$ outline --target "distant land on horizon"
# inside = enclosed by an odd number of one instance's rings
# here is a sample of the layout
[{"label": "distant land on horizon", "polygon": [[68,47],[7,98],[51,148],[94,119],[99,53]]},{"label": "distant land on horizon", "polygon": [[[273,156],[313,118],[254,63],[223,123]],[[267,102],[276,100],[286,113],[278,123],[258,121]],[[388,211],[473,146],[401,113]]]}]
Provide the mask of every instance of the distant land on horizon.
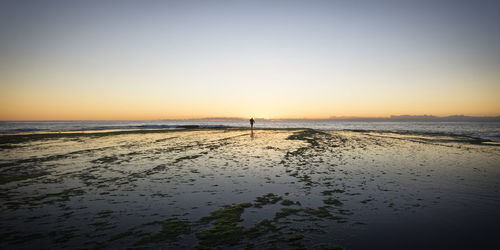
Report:
[{"label": "distant land on horizon", "polygon": [[[388,117],[337,117],[333,116],[328,118],[319,118],[315,119],[307,118],[279,118],[275,119],[259,118],[255,117],[256,120],[277,121],[326,121],[330,120],[335,121],[421,121],[423,122],[428,121],[437,122],[441,121],[446,122],[459,122],[463,121],[486,122],[500,122],[500,116],[470,116],[460,115],[444,116],[422,115],[392,115]],[[208,117],[204,118],[182,119],[180,120],[192,121],[237,121],[248,120],[248,118],[236,117]],[[162,119],[165,120],[178,120],[180,119]]]},{"label": "distant land on horizon", "polygon": [[[500,122],[500,115],[496,116],[473,116],[457,115],[445,116],[423,115],[392,115],[387,117],[366,117],[344,116],[334,116],[327,118],[266,118],[252,117],[256,120],[259,121],[357,121],[361,122],[366,121],[378,121],[382,122],[386,121],[389,122],[393,121],[402,122],[406,121],[431,122]],[[235,121],[248,121],[250,117],[246,118],[242,117],[205,117],[201,118],[170,119],[78,119],[58,120],[54,119],[40,120],[0,120],[0,122],[56,122],[79,121],[195,121],[211,121],[215,122],[220,121],[220,122]]]}]

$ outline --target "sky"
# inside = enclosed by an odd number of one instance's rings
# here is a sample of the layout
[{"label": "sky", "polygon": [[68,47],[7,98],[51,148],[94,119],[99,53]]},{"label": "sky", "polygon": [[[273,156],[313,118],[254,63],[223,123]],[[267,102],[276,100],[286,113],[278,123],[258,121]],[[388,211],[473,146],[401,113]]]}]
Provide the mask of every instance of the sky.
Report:
[{"label": "sky", "polygon": [[500,116],[500,1],[212,1],[0,1],[0,120],[122,120],[177,119],[215,117],[305,118],[352,117],[382,117],[392,115],[449,115]]}]

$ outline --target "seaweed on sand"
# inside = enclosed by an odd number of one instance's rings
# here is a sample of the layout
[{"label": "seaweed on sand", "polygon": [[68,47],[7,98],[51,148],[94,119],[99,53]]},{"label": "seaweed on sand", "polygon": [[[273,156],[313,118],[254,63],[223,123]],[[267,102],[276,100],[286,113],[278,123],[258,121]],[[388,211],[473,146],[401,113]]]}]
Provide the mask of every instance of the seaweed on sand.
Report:
[{"label": "seaweed on sand", "polygon": [[[176,239],[179,235],[190,233],[191,229],[189,221],[177,219],[178,218],[172,218],[163,222],[161,231],[159,233],[147,236],[138,241],[135,245],[140,245],[149,243],[153,243],[165,241],[172,241]],[[126,232],[119,235],[114,236],[111,240],[115,240],[122,237],[132,234],[128,232]]]},{"label": "seaweed on sand", "polygon": [[40,164],[45,162],[56,161],[61,159],[65,159],[75,154],[77,154],[77,152],[70,152],[72,153],[59,154],[55,155],[51,155],[43,157],[34,157],[16,160],[8,162],[2,163],[0,164],[0,168],[10,167],[14,167],[18,169],[22,168],[18,168],[23,164]]},{"label": "seaweed on sand", "polygon": [[[331,135],[324,132],[312,129],[304,129],[298,131],[287,137],[287,140],[298,140],[306,142],[306,144],[292,151],[288,151],[285,155],[281,163],[285,165],[288,169],[286,171],[289,175],[298,179],[298,181],[305,183],[306,187],[310,187],[318,183],[311,178],[314,173],[311,162],[322,162],[321,157],[313,161],[312,157],[316,156],[328,148],[328,142]],[[306,173],[300,170],[307,170],[310,171]],[[300,166],[294,168],[291,166]],[[291,165],[288,163],[294,163]]]},{"label": "seaweed on sand", "polygon": [[283,218],[293,215],[304,217],[308,217],[309,219],[313,219],[309,216],[312,216],[320,218],[325,218],[335,220],[343,219],[339,217],[333,215],[328,211],[329,207],[328,206],[324,206],[316,209],[312,208],[302,208],[298,209],[292,208],[283,208],[275,214],[274,221],[277,221]]},{"label": "seaweed on sand", "polygon": [[186,160],[195,159],[202,156],[201,154],[197,155],[190,155],[178,158],[173,162],[176,163],[183,161],[184,160]]},{"label": "seaweed on sand", "polygon": [[342,202],[337,199],[328,198],[328,199],[323,200],[323,201],[325,204],[339,206],[343,204]]},{"label": "seaweed on sand", "polygon": [[96,217],[97,218],[106,218],[110,216],[113,212],[114,211],[108,210],[104,210],[100,212],[99,212]]},{"label": "seaweed on sand", "polygon": [[[245,209],[253,205],[250,203],[242,203],[224,207],[211,213],[210,215],[202,218],[196,222],[174,218],[161,222],[147,223],[152,224],[162,223],[162,227],[161,231],[155,234],[145,236],[135,243],[135,246],[153,243],[176,241],[179,236],[185,234],[189,234],[195,231],[199,242],[198,248],[202,249],[228,245],[230,246],[240,244],[243,240],[256,238],[278,229],[272,221],[265,219],[251,227],[247,227],[239,226],[238,223],[242,221],[241,216]],[[137,234],[132,230],[130,230],[111,237],[109,241],[119,240],[117,239]],[[199,229],[192,228],[202,226],[213,221],[213,225],[210,228],[200,232]]]},{"label": "seaweed on sand", "polygon": [[[8,145],[10,147],[15,147],[12,144],[24,143],[33,141],[42,140],[53,140],[65,138],[72,138],[89,137],[93,138],[117,135],[136,134],[168,133],[174,131],[170,129],[161,129],[157,130],[132,130],[112,131],[100,132],[102,131],[88,132],[70,132],[60,133],[52,132],[32,134],[18,134],[0,135],[0,146]],[[184,130],[174,130],[177,132],[189,131],[189,128]]]},{"label": "seaweed on sand", "polygon": [[246,238],[255,238],[273,231],[277,229],[272,221],[265,219],[258,223],[252,227],[246,228],[238,225],[239,222],[242,221],[241,216],[245,208],[251,207],[252,203],[241,203],[223,208],[214,212],[209,216],[203,218],[199,221],[206,222],[215,221],[214,226],[207,230],[201,232],[197,234],[199,241],[199,248],[204,248],[225,245],[236,245]]},{"label": "seaweed on sand", "polygon": [[99,158],[95,160],[90,161],[93,163],[111,163],[116,161],[119,159],[115,156],[106,156]]},{"label": "seaweed on sand", "polygon": [[241,215],[245,208],[252,206],[252,203],[243,203],[235,205],[229,206],[223,209],[215,211],[209,216],[201,219],[202,222],[207,222],[215,220],[214,227],[211,228],[202,232],[197,235],[201,245],[206,246],[228,245],[232,245],[236,244],[241,241],[244,236],[244,227],[238,226],[237,223],[241,221]]},{"label": "seaweed on sand", "polygon": [[328,211],[329,206],[325,206],[321,207],[317,208],[319,209],[308,208],[304,209],[304,212],[310,215],[316,216],[316,217],[333,219],[335,220],[340,219],[340,217],[334,216]]},{"label": "seaweed on sand", "polygon": [[24,199],[21,201],[16,201],[4,203],[9,207],[7,208],[16,209],[20,206],[25,205],[32,205],[36,203],[34,202],[38,202],[49,198],[54,198],[56,199],[49,200],[44,202],[44,203],[51,204],[57,201],[58,202],[68,201],[70,197],[75,196],[84,195],[85,191],[75,188],[71,188],[58,193],[53,193],[45,194],[30,198]]},{"label": "seaweed on sand", "polygon": [[[194,232],[198,240],[198,249],[208,249],[226,247],[242,246],[246,244],[251,247],[251,240],[268,235],[271,241],[267,241],[270,247],[277,243],[283,243],[298,247],[306,247],[300,242],[307,237],[300,235],[290,236],[290,238],[284,238],[281,229],[286,228],[277,226],[288,221],[280,221],[280,219],[293,215],[301,217],[305,220],[312,220],[315,218],[321,218],[337,220],[341,218],[330,214],[328,206],[320,207],[316,209],[310,208],[302,208],[298,209],[288,208],[283,208],[275,214],[274,219],[265,219],[257,223],[250,227],[245,227],[238,224],[243,221],[242,216],[246,209],[252,207],[259,207],[251,203],[241,203],[227,206],[213,212],[208,216],[202,218],[196,222],[182,220],[175,218],[162,222],[162,227],[161,231],[155,234],[144,236],[134,245],[141,245],[153,243],[168,242],[176,241],[180,235],[193,233]],[[260,205],[269,204],[274,204],[283,199],[281,197],[271,193],[257,198]],[[123,233],[118,234],[109,239],[111,241],[136,234],[134,231],[130,230]],[[154,225],[161,222],[153,222]],[[210,227],[206,227],[210,222]]]},{"label": "seaweed on sand", "polygon": [[296,214],[302,211],[302,209],[287,208],[283,208],[275,214],[274,220],[276,221],[282,218],[288,217],[288,216]]},{"label": "seaweed on sand", "polygon": [[284,206],[288,206],[296,204],[298,205],[300,203],[296,203],[290,200],[286,199],[284,200],[280,203],[280,204]]},{"label": "seaweed on sand", "polygon": [[14,176],[0,177],[0,185],[6,184],[11,182],[20,181],[36,178],[48,174],[46,173],[37,173],[35,174],[26,174]]},{"label": "seaweed on sand", "polygon": [[256,207],[262,207],[263,205],[274,204],[283,199],[281,198],[283,197],[273,194],[274,193],[269,193],[267,194],[256,198],[254,205]]},{"label": "seaweed on sand", "polygon": [[247,237],[251,238],[255,238],[277,230],[277,227],[271,223],[273,222],[267,219],[265,219],[258,223],[254,226],[245,230],[245,233]]},{"label": "seaweed on sand", "polygon": [[303,130],[295,133],[291,135],[286,139],[289,140],[301,140],[305,141],[310,144],[310,146],[314,147],[319,146],[319,143],[315,138],[320,135],[324,136],[326,135],[330,135],[324,132],[312,129],[305,129]]},{"label": "seaweed on sand", "polygon": [[326,190],[321,192],[323,196],[324,195],[326,196],[328,195],[332,195],[334,193],[344,193],[345,191],[341,189],[336,189],[332,190]]},{"label": "seaweed on sand", "polygon": [[70,188],[72,189],[67,189],[61,192],[57,193],[51,193],[38,196],[32,198],[31,201],[40,201],[49,198],[53,198],[55,197],[57,199],[53,200],[49,201],[49,202],[58,201],[68,201],[70,197],[74,196],[78,196],[83,194],[86,192],[85,191],[75,188]]}]

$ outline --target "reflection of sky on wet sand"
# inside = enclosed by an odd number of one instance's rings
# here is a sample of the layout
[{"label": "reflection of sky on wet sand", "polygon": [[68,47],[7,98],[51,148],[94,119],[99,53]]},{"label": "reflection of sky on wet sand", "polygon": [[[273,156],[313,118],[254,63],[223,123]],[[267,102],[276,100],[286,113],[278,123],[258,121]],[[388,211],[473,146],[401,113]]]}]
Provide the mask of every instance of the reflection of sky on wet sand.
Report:
[{"label": "reflection of sky on wet sand", "polygon": [[[456,137],[385,133],[331,132],[302,132],[298,130],[255,130],[253,136],[246,130],[189,130],[160,133],[122,134],[102,136],[96,134],[24,141],[2,149],[1,176],[26,176],[25,180],[15,180],[2,184],[2,233],[6,237],[1,246],[31,247],[42,246],[86,246],[129,247],[145,235],[159,231],[158,225],[149,223],[176,217],[195,222],[226,205],[250,202],[263,195],[273,193],[301,205],[284,206],[279,203],[245,208],[240,225],[248,228],[265,219],[272,220],[282,208],[319,209],[328,198],[340,201],[343,205],[330,205],[325,209],[342,219],[292,216],[273,221],[285,235],[299,232],[305,236],[302,242],[306,247],[321,243],[342,245],[351,249],[372,246],[402,247],[409,242],[416,248],[428,244],[445,247],[436,237],[449,240],[466,234],[478,247],[481,243],[474,242],[482,234],[487,244],[489,235],[499,226],[488,222],[500,216],[498,193],[500,189],[500,152],[496,146],[472,145]],[[173,241],[156,243],[150,246],[195,247],[197,231],[194,231]],[[264,235],[251,241],[257,245],[270,245],[269,235]],[[132,233],[115,240],[111,237],[124,232]],[[459,237],[450,245],[464,243]],[[324,190],[342,190],[325,195]],[[414,236],[403,235],[404,230],[409,230]],[[286,242],[277,242],[277,246],[288,246]],[[478,225],[486,225],[478,231]]]}]

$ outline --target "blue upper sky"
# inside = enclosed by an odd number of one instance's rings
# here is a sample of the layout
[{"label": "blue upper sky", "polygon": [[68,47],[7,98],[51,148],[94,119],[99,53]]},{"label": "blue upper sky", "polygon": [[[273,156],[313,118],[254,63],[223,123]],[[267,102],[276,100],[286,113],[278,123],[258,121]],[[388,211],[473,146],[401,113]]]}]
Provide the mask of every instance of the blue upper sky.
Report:
[{"label": "blue upper sky", "polygon": [[500,1],[1,1],[0,6],[0,103],[1,107],[0,119],[144,119],[219,116],[255,116],[273,118],[349,116],[384,116],[392,114],[475,115],[499,115],[500,108]]}]

